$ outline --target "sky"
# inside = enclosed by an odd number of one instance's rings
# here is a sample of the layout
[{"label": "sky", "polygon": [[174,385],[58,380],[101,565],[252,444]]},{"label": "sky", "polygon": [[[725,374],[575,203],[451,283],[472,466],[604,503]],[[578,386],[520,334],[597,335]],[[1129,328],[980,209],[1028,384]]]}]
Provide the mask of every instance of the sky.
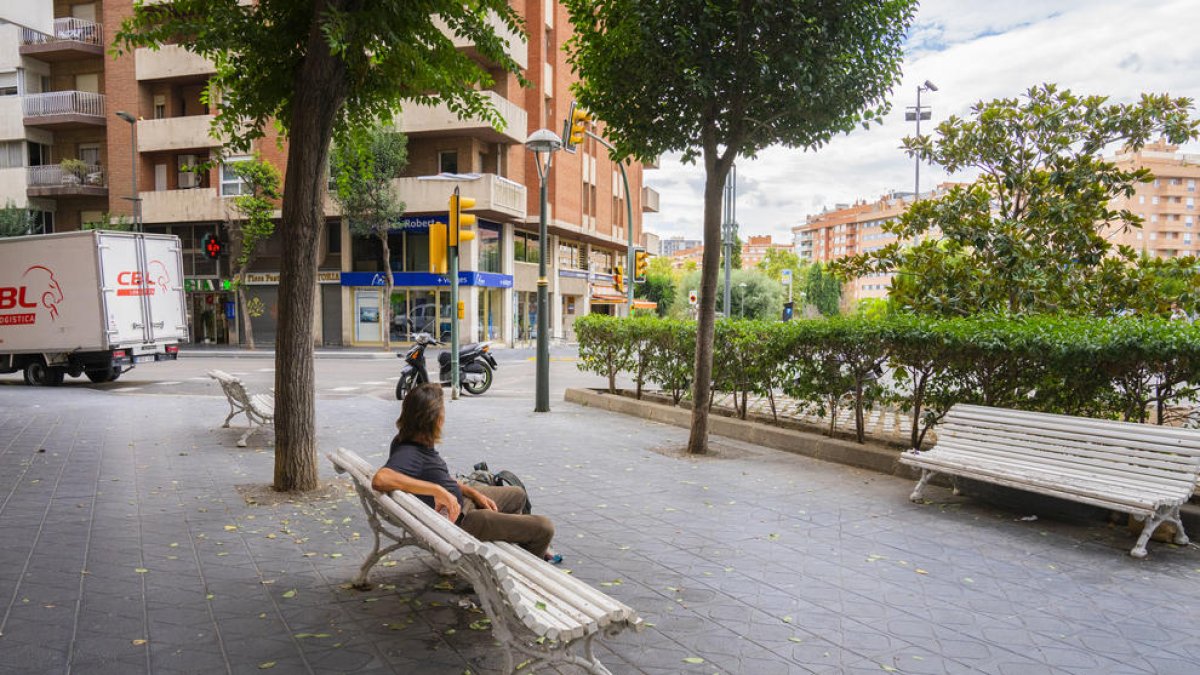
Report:
[{"label": "sky", "polygon": [[[916,86],[929,79],[939,91],[922,93],[921,103],[932,107],[932,119],[921,124],[926,135],[950,115],[966,116],[975,102],[1016,97],[1035,85],[1050,81],[1079,95],[1105,95],[1115,102],[1134,102],[1146,91],[1200,99],[1200,0],[923,0],[910,30],[905,49],[902,80],[889,97],[892,107],[883,124],[836,138],[816,152],[772,146],[753,160],[743,159],[737,162],[737,218],[740,236],[770,234],[776,242],[791,243],[791,227],[837,204],[877,198],[892,191],[913,191],[915,162],[900,149],[901,138],[915,132],[914,122],[904,122],[904,107],[916,104]],[[681,164],[678,154],[660,159],[660,169],[647,171],[644,182],[661,194],[659,214],[644,214],[644,229],[665,239],[677,235],[702,240],[703,167]],[[920,172],[922,192],[952,177],[934,166],[923,165]],[[1181,150],[1200,153],[1200,144],[1188,144]]]}]

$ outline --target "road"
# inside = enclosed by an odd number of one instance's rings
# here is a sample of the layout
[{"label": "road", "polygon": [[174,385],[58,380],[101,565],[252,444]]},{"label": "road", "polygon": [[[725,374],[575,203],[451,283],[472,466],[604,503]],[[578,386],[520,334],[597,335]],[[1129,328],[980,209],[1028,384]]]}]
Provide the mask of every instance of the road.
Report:
[{"label": "road", "polygon": [[[224,370],[242,379],[251,391],[261,391],[274,386],[276,366],[273,355],[241,352],[235,356],[183,352],[178,361],[139,365],[114,383],[94,384],[84,377],[66,379],[61,388],[86,388],[124,395],[222,395],[220,389],[206,373],[213,369]],[[391,400],[402,364],[401,360],[383,353],[357,352],[321,354],[315,361],[317,397],[331,399],[365,396]],[[499,364],[492,386],[482,398],[528,398],[532,406],[535,387],[535,358],[533,349],[501,349],[493,352]],[[551,349],[551,402],[561,401],[565,387],[600,387],[604,383],[600,377],[577,370],[577,350],[572,347],[556,347]],[[0,392],[26,387],[19,373],[0,375]],[[436,373],[438,352],[430,351],[426,355],[429,368]],[[465,393],[463,399],[475,398]]]}]

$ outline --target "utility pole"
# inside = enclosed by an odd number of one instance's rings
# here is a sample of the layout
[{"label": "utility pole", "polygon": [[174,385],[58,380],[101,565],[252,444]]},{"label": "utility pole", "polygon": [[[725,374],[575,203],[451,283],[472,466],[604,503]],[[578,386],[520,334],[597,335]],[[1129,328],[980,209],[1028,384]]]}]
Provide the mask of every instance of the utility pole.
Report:
[{"label": "utility pole", "polygon": [[727,318],[731,318],[731,260],[737,234],[736,211],[736,163],[731,168],[724,189],[724,216],[722,225],[724,262],[724,280],[723,313]]}]

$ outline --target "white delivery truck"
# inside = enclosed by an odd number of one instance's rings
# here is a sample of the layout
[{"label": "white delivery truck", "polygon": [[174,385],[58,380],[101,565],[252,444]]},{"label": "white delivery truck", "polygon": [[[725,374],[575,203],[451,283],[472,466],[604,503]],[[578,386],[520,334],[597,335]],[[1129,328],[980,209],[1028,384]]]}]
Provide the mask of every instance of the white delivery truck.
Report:
[{"label": "white delivery truck", "polygon": [[58,385],[66,375],[85,375],[93,382],[112,381],[138,363],[176,359],[180,342],[188,340],[180,240],[177,236],[94,230],[45,235],[0,238],[0,373],[22,372],[28,385]]}]

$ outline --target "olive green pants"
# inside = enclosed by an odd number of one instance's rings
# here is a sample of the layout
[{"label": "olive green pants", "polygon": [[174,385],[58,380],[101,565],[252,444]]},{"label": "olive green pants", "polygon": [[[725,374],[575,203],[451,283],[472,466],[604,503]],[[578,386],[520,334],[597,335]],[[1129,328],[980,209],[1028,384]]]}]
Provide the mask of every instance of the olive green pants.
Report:
[{"label": "olive green pants", "polygon": [[477,507],[470,499],[464,499],[463,514],[459,524],[466,531],[482,541],[503,541],[517,544],[539,557],[544,556],[554,535],[554,527],[551,521],[544,516],[521,513],[526,500],[526,493],[522,488],[511,486],[475,486],[478,490],[496,503],[498,510],[494,511]]}]

